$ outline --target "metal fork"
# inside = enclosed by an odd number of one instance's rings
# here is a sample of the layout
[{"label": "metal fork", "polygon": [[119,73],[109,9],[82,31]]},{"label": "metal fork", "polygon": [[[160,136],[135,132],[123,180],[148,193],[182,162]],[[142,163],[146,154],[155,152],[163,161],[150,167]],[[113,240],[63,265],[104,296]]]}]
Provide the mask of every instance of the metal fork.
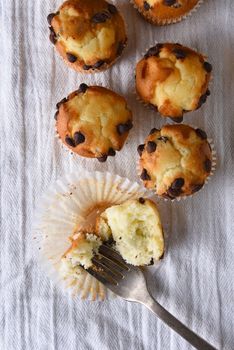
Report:
[{"label": "metal fork", "polygon": [[125,262],[120,255],[107,244],[103,244],[99,249],[98,254],[93,257],[93,267],[86,270],[109,289],[117,295],[128,301],[132,301],[140,303],[144,305],[176,332],[193,346],[198,349],[205,350],[214,350],[216,349],[184,325],[158,303],[153,298],[148,291],[145,277],[141,269],[130,265]]}]

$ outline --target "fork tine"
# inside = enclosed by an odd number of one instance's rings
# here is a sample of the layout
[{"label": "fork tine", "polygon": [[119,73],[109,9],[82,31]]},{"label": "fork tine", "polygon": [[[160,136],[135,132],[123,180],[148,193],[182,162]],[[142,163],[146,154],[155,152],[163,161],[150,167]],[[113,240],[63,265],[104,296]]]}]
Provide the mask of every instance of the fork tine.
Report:
[{"label": "fork tine", "polygon": [[103,263],[107,266],[112,269],[114,269],[121,273],[126,270],[124,266],[120,263],[116,261],[111,257],[111,258],[107,256],[102,253],[98,252],[98,254],[100,257]]},{"label": "fork tine", "polygon": [[102,255],[104,257],[109,260],[113,263],[117,264],[120,268],[124,270],[129,271],[130,269],[120,255],[114,250],[109,246],[107,245],[104,245],[100,246],[98,253]]},{"label": "fork tine", "polygon": [[124,277],[120,272],[115,270],[114,268],[109,266],[105,263],[104,259],[100,258],[99,256],[95,256],[92,260],[93,263],[99,268],[99,267],[105,271],[107,273],[113,275],[114,278],[117,279],[122,279]]},{"label": "fork tine", "polygon": [[99,281],[105,285],[108,283],[109,285],[109,283],[116,286],[118,285],[118,281],[117,281],[111,276],[104,271],[99,271],[95,269],[95,265],[93,269],[93,267],[87,269],[86,271],[90,273],[93,276]]}]

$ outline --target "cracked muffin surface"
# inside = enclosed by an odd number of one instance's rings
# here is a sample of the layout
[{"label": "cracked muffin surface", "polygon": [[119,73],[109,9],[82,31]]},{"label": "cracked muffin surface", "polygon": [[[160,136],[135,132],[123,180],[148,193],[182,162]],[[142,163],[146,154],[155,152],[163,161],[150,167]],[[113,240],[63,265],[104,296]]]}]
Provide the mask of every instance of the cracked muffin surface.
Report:
[{"label": "cracked muffin surface", "polygon": [[127,40],[124,21],[118,10],[114,5],[109,3],[104,0],[69,0],[64,2],[56,13],[51,13],[47,18],[50,25],[50,39],[60,54],[68,65],[76,70],[91,73],[94,71],[107,69],[122,52],[126,44]]},{"label": "cracked muffin surface", "polygon": [[162,25],[166,24],[175,23],[181,20],[199,4],[200,0],[133,0],[135,5],[139,11],[146,19],[155,24]]},{"label": "cracked muffin surface", "polygon": [[139,61],[136,67],[136,89],[138,94],[142,101],[153,106],[164,117],[170,117],[174,122],[182,122],[184,113],[198,109],[205,102],[207,97],[210,93],[208,88],[212,67],[205,59],[205,57],[191,49],[178,44],[166,43],[164,44],[158,44],[148,50],[143,59]]},{"label": "cracked muffin surface", "polygon": [[166,125],[160,130],[156,129],[152,129],[150,133],[146,139],[144,144],[138,147],[138,152],[140,155],[140,165],[141,179],[146,187],[155,191],[160,196],[167,198],[173,199],[177,197],[186,196],[190,195],[200,190],[203,186],[212,169],[212,152],[205,132],[200,129],[195,129],[187,125]]},{"label": "cracked muffin surface", "polygon": [[57,111],[55,115],[57,131],[63,143],[74,152],[82,156],[90,158],[96,158],[101,162],[106,161],[108,156],[115,156],[116,152],[121,150],[132,126],[132,112],[128,109],[126,101],[123,97],[108,89],[98,86],[88,86],[83,83],[78,90],[72,93],[57,104]]}]

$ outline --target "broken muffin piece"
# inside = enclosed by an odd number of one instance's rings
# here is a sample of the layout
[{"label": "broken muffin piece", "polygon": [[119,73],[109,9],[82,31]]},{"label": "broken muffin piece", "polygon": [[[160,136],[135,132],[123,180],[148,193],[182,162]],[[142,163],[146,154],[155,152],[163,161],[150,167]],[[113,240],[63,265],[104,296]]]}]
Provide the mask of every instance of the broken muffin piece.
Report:
[{"label": "broken muffin piece", "polygon": [[74,268],[82,266],[86,269],[90,268],[93,264],[92,259],[97,252],[99,248],[102,243],[101,239],[92,233],[88,233],[78,232],[72,240],[72,245],[64,255],[62,259],[63,264],[63,268]]},{"label": "broken muffin piece", "polygon": [[159,213],[155,203],[148,199],[141,198],[138,200],[131,200],[119,205],[113,206],[105,210],[97,220],[96,227],[97,233],[102,237],[113,237],[116,249],[127,263],[137,266],[152,265],[152,259],[158,260],[162,257],[164,250],[164,240],[162,227]]}]

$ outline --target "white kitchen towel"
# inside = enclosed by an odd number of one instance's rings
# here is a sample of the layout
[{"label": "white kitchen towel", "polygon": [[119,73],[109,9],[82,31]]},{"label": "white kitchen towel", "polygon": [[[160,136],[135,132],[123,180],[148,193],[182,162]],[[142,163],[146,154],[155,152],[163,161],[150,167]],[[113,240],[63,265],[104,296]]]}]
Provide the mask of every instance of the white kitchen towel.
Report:
[{"label": "white kitchen towel", "polygon": [[[142,306],[128,303],[118,299],[106,302],[86,302],[70,298],[52,283],[42,271],[37,259],[37,255],[32,246],[32,229],[34,207],[41,195],[54,180],[68,172],[77,172],[81,169],[108,171],[137,180],[135,165],[137,158],[136,148],[153,126],[160,127],[165,121],[137,102],[134,93],[134,65],[145,50],[156,42],[174,41],[187,45],[207,54],[213,66],[213,82],[207,103],[198,111],[186,115],[185,121],[205,129],[215,142],[219,160],[217,170],[209,184],[197,195],[185,201],[165,204],[169,225],[169,238],[168,253],[162,265],[151,280],[151,290],[156,299],[173,314],[219,349],[234,349],[234,184],[234,118],[234,0],[206,0],[192,17],[172,26],[155,27],[143,20],[127,0],[114,1],[123,13],[128,25],[129,43],[121,59],[109,71],[93,75],[83,75],[69,69],[55,52],[48,38],[47,14],[57,9],[60,4],[60,0],[0,0],[0,83],[1,177],[0,294],[0,349],[7,350],[87,350],[178,350],[188,350],[190,346]],[[71,155],[63,150],[54,135],[54,122],[55,104],[70,92],[77,88],[81,82],[106,86],[126,96],[134,116],[134,128],[131,132],[127,144],[120,153],[103,164]]]}]

